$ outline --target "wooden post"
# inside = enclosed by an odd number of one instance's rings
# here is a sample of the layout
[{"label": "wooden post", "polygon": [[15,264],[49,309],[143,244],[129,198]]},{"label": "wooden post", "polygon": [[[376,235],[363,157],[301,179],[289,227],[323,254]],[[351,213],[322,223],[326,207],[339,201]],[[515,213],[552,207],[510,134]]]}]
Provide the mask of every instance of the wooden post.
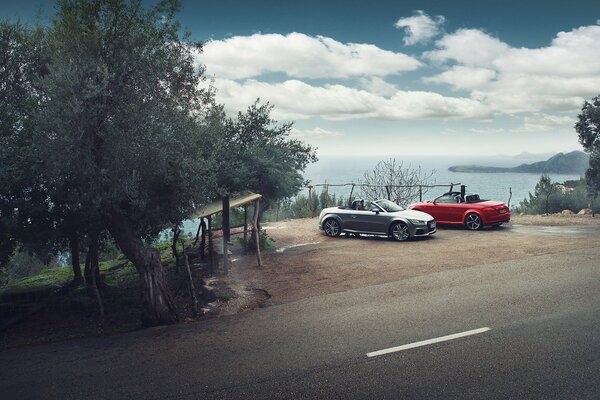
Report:
[{"label": "wooden post", "polygon": [[312,190],[313,186],[308,186],[309,190],[309,207],[311,212],[311,216],[314,217],[315,215],[315,211],[313,206],[312,197]]},{"label": "wooden post", "polygon": [[214,250],[213,246],[212,229],[212,216],[210,215],[207,217],[208,221],[208,232],[207,232],[209,244],[209,254],[210,262],[211,268],[210,266],[211,273],[215,274],[214,273]]},{"label": "wooden post", "polygon": [[222,221],[223,243],[223,264],[224,274],[227,275],[228,273],[229,267],[228,244],[230,240],[230,202],[229,195],[227,195],[222,197]]},{"label": "wooden post", "polygon": [[348,201],[348,207],[350,207],[352,202],[352,198],[354,187],[355,189],[355,185],[356,184],[352,183],[352,186]]},{"label": "wooden post", "polygon": [[258,267],[262,267],[262,260],[260,250],[260,239],[258,229],[258,225],[259,209],[260,201],[258,198],[255,202],[255,206],[253,218],[253,235],[255,239],[256,251],[257,257]]},{"label": "wooden post", "polygon": [[[183,253],[184,255],[184,263],[187,271],[188,283],[190,293],[192,301],[192,306],[194,318],[198,316],[198,300],[195,293],[195,289],[192,276],[187,253],[184,248]],[[184,242],[182,239],[181,243],[183,248],[184,246]]]},{"label": "wooden post", "polygon": [[391,189],[389,185],[386,185],[385,187],[387,194],[387,199],[390,200],[391,200]]},{"label": "wooden post", "polygon": [[423,193],[422,190],[422,185],[419,185],[419,201],[422,202]]},{"label": "wooden post", "polygon": [[248,209],[247,205],[244,205],[244,230],[243,237],[244,247],[244,251],[247,251],[247,239],[248,221],[247,223],[248,215]]},{"label": "wooden post", "polygon": [[508,207],[510,210],[510,204],[512,197],[512,187],[509,187],[509,192]]},{"label": "wooden post", "polygon": [[201,260],[204,261],[205,257],[206,237],[206,223],[204,219],[205,218],[201,218],[201,222],[200,225],[202,229],[201,244],[201,253],[200,251]]},{"label": "wooden post", "polygon": [[199,239],[200,231],[201,233],[203,219],[201,218],[199,218],[199,225],[195,239],[194,244],[195,247]]},{"label": "wooden post", "polygon": [[179,225],[176,225],[173,229],[173,241],[171,246],[174,259],[175,263],[175,271],[178,275],[179,271],[179,266],[180,262],[177,250],[177,243],[181,231],[180,230]]}]

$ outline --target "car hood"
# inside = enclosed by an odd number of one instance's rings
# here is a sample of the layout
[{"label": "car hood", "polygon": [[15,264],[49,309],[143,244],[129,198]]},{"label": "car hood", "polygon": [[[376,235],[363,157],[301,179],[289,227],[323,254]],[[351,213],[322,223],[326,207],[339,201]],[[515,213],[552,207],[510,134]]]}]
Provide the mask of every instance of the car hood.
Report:
[{"label": "car hood", "polygon": [[400,217],[411,219],[423,220],[424,221],[429,221],[435,219],[429,214],[424,212],[413,210],[408,209],[406,210],[390,213],[391,214],[396,215]]}]

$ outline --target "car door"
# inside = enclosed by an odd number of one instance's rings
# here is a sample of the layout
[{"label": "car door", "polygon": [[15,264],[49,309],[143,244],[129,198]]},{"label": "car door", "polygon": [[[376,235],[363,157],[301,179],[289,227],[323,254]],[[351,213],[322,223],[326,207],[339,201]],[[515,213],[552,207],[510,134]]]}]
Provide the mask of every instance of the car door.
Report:
[{"label": "car door", "polygon": [[345,229],[355,231],[367,232],[371,232],[375,233],[381,231],[380,225],[382,225],[382,220],[381,213],[377,214],[374,212],[365,210],[363,211],[355,211],[348,216],[347,222],[345,222]]},{"label": "car door", "polygon": [[456,207],[457,206],[456,199],[454,194],[448,194],[440,197],[436,199],[434,203],[429,203],[430,207],[425,211],[431,215],[440,222],[446,222],[446,223],[455,221]]}]

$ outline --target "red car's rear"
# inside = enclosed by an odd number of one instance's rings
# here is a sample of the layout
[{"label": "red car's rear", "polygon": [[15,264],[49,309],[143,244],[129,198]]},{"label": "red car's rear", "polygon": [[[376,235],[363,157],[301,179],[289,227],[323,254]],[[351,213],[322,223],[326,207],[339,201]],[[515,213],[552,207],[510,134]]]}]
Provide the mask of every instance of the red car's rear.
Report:
[{"label": "red car's rear", "polygon": [[495,225],[497,226],[510,221],[510,211],[507,205],[501,202],[493,201],[481,201],[477,195],[465,196],[459,192],[449,192],[431,201],[413,204],[408,208],[425,212],[433,216],[439,224],[463,225],[469,229],[474,230],[480,229],[486,226]]}]

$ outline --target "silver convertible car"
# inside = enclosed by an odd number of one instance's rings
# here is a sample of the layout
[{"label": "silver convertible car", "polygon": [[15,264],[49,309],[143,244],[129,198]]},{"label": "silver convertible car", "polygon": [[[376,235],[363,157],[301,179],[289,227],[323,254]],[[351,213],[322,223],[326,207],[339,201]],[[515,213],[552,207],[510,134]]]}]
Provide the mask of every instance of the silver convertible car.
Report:
[{"label": "silver convertible car", "polygon": [[436,233],[436,222],[432,216],[423,212],[405,209],[391,201],[383,199],[367,203],[363,200],[355,200],[350,207],[333,207],[322,209],[319,218],[319,226],[327,235],[332,237],[339,236],[341,232],[360,234],[367,234],[390,237],[398,241],[404,241],[413,237],[425,237]]}]

